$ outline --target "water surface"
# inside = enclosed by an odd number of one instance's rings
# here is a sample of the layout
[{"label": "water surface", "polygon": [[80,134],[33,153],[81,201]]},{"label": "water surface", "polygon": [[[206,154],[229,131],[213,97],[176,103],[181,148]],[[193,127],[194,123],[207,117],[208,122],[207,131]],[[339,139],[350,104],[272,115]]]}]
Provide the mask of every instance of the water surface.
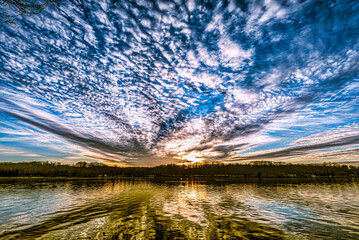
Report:
[{"label": "water surface", "polygon": [[268,185],[248,184],[214,185],[189,182],[161,184],[146,182],[136,182],[97,180],[76,180],[61,182],[24,182],[0,184],[0,239],[359,239],[359,204],[357,200],[359,195],[358,185],[354,183],[335,184]]}]

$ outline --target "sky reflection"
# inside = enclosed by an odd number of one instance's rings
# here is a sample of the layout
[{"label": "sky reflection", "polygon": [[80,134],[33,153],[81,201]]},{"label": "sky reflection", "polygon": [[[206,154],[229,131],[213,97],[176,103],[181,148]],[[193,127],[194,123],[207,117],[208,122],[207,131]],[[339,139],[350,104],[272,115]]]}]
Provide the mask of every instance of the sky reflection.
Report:
[{"label": "sky reflection", "polygon": [[171,238],[179,237],[183,239],[221,239],[227,236],[234,238],[245,237],[252,239],[286,239],[296,239],[296,237],[312,239],[356,239],[359,234],[358,210],[357,198],[359,191],[357,184],[320,184],[278,185],[238,184],[222,186],[216,185],[206,185],[188,182],[184,183],[158,184],[146,182],[96,181],[81,181],[37,183],[21,181],[17,184],[1,184],[0,189],[2,196],[0,203],[0,238],[31,239],[35,238],[44,239],[95,239],[99,232],[104,239],[113,239],[123,234],[140,239],[150,239],[163,238],[164,234]]}]

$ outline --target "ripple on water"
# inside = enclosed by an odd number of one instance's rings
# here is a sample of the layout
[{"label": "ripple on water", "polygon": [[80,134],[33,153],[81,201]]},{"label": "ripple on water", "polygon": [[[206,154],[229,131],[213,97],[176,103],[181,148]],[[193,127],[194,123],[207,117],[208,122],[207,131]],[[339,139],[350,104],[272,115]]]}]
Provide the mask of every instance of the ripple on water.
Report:
[{"label": "ripple on water", "polygon": [[[313,184],[297,185],[265,186],[246,184],[219,186],[189,183],[182,185],[171,185],[142,182],[135,183],[116,181],[105,181],[92,185],[90,180],[79,185],[75,182],[46,184],[29,189],[27,184],[19,185],[10,192],[2,190],[9,188],[4,184],[0,185],[3,198],[0,200],[3,209],[8,209],[8,214],[0,214],[1,239],[165,239],[296,239],[312,239],[316,238],[335,239],[354,239],[359,237],[359,210],[354,193],[359,191],[355,184],[337,185],[317,185]],[[16,203],[8,200],[15,197],[19,200]],[[41,209],[41,212],[33,210],[37,208]],[[51,184],[56,185],[56,192]],[[340,191],[340,195],[335,194]]]}]

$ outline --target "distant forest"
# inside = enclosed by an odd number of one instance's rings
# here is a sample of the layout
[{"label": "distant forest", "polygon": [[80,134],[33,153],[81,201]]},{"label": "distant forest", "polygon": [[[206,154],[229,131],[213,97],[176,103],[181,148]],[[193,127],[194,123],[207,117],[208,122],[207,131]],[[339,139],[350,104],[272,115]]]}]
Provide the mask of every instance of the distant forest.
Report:
[{"label": "distant forest", "polygon": [[147,178],[164,177],[213,177],[264,178],[311,178],[315,177],[344,178],[353,178],[357,179],[359,175],[359,168],[345,165],[327,164],[300,164],[278,163],[268,162],[262,161],[243,164],[225,164],[219,163],[215,164],[169,165],[163,165],[155,167],[117,167],[96,163],[79,162],[73,165],[66,165],[58,163],[44,162],[22,162],[18,163],[6,162],[0,163],[0,177],[98,177],[139,178],[143,177]]}]

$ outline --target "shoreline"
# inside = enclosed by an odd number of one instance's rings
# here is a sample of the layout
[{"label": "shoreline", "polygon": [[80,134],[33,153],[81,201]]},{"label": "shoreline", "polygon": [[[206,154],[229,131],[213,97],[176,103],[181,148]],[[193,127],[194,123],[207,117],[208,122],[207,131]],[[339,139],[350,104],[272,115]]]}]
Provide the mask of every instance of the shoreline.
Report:
[{"label": "shoreline", "polygon": [[308,177],[251,177],[215,176],[211,177],[205,176],[198,176],[166,177],[159,176],[151,177],[119,177],[121,176],[113,177],[54,177],[32,176],[23,176],[9,177],[0,176],[0,184],[26,181],[33,182],[50,182],[83,181],[112,181],[116,180],[123,181],[144,181],[157,183],[174,184],[194,183],[205,184],[219,184],[223,185],[228,184],[254,183],[263,184],[289,184],[312,183],[359,183],[359,179],[354,177],[328,177],[324,176]]}]

